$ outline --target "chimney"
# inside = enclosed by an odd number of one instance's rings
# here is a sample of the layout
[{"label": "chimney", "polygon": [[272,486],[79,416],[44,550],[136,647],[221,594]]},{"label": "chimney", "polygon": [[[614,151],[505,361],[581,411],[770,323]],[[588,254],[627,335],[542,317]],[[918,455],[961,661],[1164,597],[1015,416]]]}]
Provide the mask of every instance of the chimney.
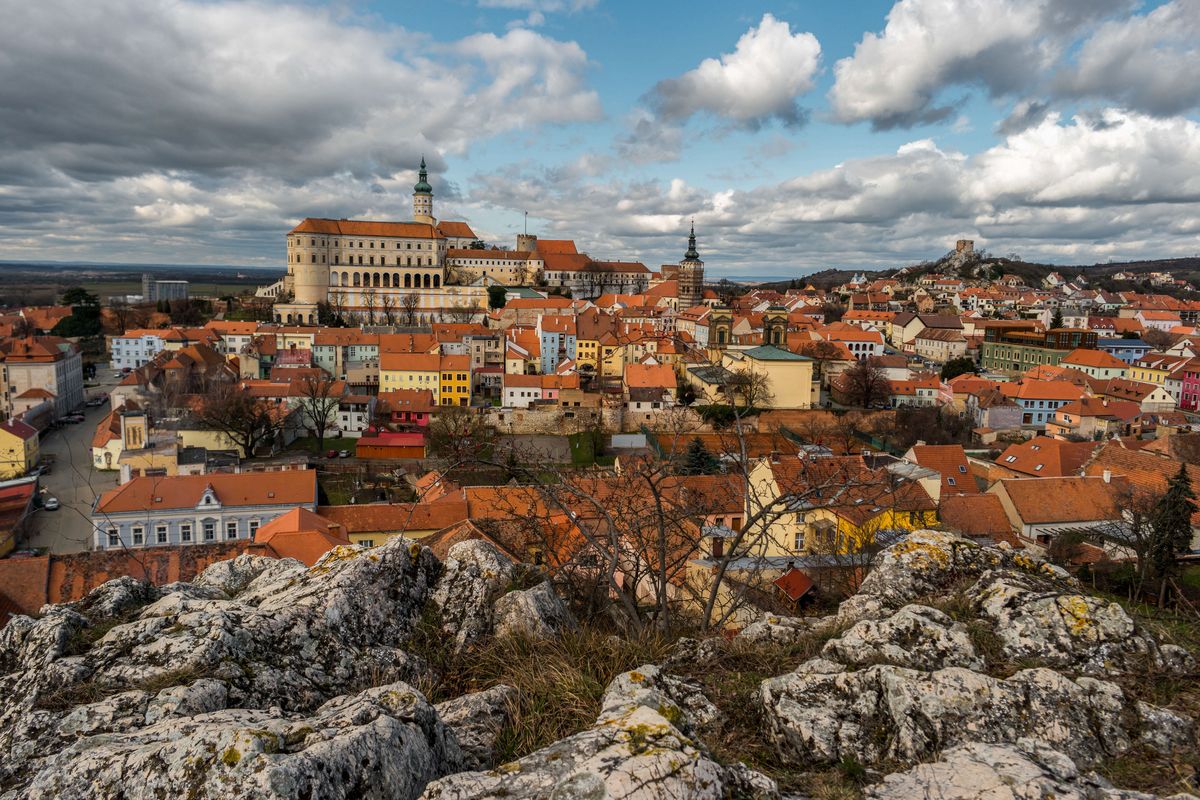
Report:
[{"label": "chimney", "polygon": [[1103,469],[1102,478],[1105,483],[1111,483],[1111,479],[1112,475],[1111,470],[1107,469]]}]

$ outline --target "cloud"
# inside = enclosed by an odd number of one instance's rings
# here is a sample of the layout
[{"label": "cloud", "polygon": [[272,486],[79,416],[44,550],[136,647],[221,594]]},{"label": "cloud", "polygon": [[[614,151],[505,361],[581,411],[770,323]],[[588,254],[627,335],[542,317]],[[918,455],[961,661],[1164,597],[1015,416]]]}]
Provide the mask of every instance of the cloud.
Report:
[{"label": "cloud", "polygon": [[1053,88],[1060,97],[1079,98],[1096,98],[1119,103],[1125,107],[1163,116],[1182,113],[1200,106],[1200,81],[1195,80],[1200,71],[1200,0],[1174,0],[1143,15],[1106,22],[1082,43],[1077,56],[1054,77]]},{"label": "cloud", "polygon": [[869,122],[875,129],[904,128],[945,119],[953,115],[957,102],[942,99],[942,91],[950,87],[981,87],[992,97],[1022,92],[1039,81],[1042,74],[1057,62],[1079,29],[1129,5],[1128,0],[898,0],[889,12],[883,33],[866,33],[851,56],[838,61],[834,68],[835,82],[828,95],[835,118],[844,123]]},{"label": "cloud", "polygon": [[1041,122],[1050,111],[1050,104],[1044,101],[1033,99],[1024,99],[1016,103],[1006,118],[998,123],[996,127],[997,133],[1006,136],[1018,133]]},{"label": "cloud", "polygon": [[804,32],[793,33],[788,23],[765,13],[759,24],[741,36],[733,53],[706,59],[696,68],[678,77],[660,81],[646,98],[648,104],[664,121],[683,122],[698,113],[708,113],[742,126],[757,127],[774,118],[787,125],[799,125],[805,121],[805,115],[797,103],[797,98],[812,89],[820,64],[821,46],[814,35]]},{"label": "cloud", "polygon": [[977,239],[981,247],[1066,263],[1088,263],[1111,258],[1192,255],[1200,222],[1200,123],[1106,108],[1094,118],[1080,115],[1067,120],[1054,113],[975,156],[945,149],[928,139],[912,141],[889,154],[849,160],[836,166],[759,187],[709,190],[681,181],[626,181],[539,169],[532,164],[475,177],[465,204],[528,209],[531,217],[546,221],[545,235],[574,236],[592,254],[640,258],[650,265],[677,260],[688,220],[694,214],[708,268],[728,274],[787,275],[834,265],[898,266],[942,254],[961,236]]},{"label": "cloud", "polygon": [[569,12],[573,13],[593,8],[598,5],[599,0],[479,0],[478,6],[486,8],[495,8],[544,13]]},{"label": "cloud", "polygon": [[[444,169],[444,155],[463,153],[476,142],[510,131],[597,120],[603,115],[598,95],[587,84],[588,56],[579,45],[522,29],[437,42],[425,34],[308,5],[227,0],[108,0],[82,4],[64,0],[43,0],[9,7],[0,39],[0,242],[24,241],[49,229],[47,218],[77,233],[68,246],[88,232],[101,241],[124,235],[121,253],[140,253],[140,236],[152,241],[172,225],[196,230],[195,249],[204,250],[203,237],[233,239],[244,225],[284,230],[296,217],[318,212],[353,214],[379,207],[378,188],[388,187],[406,199],[417,161],[424,153],[435,173]],[[268,258],[261,242],[251,257]]]}]

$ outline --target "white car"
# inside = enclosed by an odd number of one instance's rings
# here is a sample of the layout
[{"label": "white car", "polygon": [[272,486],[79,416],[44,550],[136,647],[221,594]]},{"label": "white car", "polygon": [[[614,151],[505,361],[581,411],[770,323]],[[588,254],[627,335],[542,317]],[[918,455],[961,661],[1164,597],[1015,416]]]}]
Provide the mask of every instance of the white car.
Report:
[{"label": "white car", "polygon": [[50,496],[45,499],[43,506],[46,510],[51,511],[58,510],[60,506],[60,502],[57,498]]}]

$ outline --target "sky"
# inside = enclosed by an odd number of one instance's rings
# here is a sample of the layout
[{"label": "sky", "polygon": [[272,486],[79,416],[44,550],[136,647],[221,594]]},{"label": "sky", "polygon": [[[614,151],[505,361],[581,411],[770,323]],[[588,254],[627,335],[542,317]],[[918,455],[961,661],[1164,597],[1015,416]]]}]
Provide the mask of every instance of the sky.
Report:
[{"label": "sky", "polygon": [[305,216],[408,220],[418,161],[428,160],[438,218],[467,220],[484,241],[511,247],[522,228],[545,238],[571,238],[596,259],[678,262],[693,218],[708,274],[741,278],[788,277],[830,267],[886,269],[941,256],[961,237],[995,254],[1063,264],[1200,255],[1200,0],[856,0],[852,3],[569,0],[498,0],[287,2],[222,0],[0,0],[0,259],[285,266],[285,233]]}]

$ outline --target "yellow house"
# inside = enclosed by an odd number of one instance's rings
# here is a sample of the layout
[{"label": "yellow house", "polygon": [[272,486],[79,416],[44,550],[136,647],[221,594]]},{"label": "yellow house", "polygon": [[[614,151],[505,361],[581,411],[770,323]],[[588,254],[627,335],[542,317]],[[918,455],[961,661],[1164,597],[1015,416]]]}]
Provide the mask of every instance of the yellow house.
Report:
[{"label": "yellow house", "polygon": [[813,407],[813,360],[769,344],[745,350],[727,350],[723,352],[721,366],[733,372],[747,372],[753,376],[760,376],[765,379],[757,390],[752,390],[754,405],[761,408],[802,409]]},{"label": "yellow house", "polygon": [[578,367],[588,366],[594,370],[598,368],[599,358],[599,341],[596,339],[588,339],[576,338],[576,356],[575,360]]},{"label": "yellow house", "polygon": [[1170,374],[1189,359],[1184,357],[1164,356],[1153,354],[1141,359],[1129,366],[1128,379],[1132,381],[1157,385],[1163,385]]},{"label": "yellow house", "polygon": [[12,419],[0,423],[0,480],[21,476],[31,471],[36,467],[39,456],[39,440],[37,430],[22,420]]},{"label": "yellow house", "polygon": [[440,375],[439,388],[441,405],[451,405],[466,406],[470,405],[471,387],[471,370],[470,355],[442,355],[440,359]]},{"label": "yellow house", "polygon": [[392,391],[405,389],[428,390],[432,392],[434,404],[440,405],[442,356],[438,354],[420,353],[380,353],[380,391]]}]

